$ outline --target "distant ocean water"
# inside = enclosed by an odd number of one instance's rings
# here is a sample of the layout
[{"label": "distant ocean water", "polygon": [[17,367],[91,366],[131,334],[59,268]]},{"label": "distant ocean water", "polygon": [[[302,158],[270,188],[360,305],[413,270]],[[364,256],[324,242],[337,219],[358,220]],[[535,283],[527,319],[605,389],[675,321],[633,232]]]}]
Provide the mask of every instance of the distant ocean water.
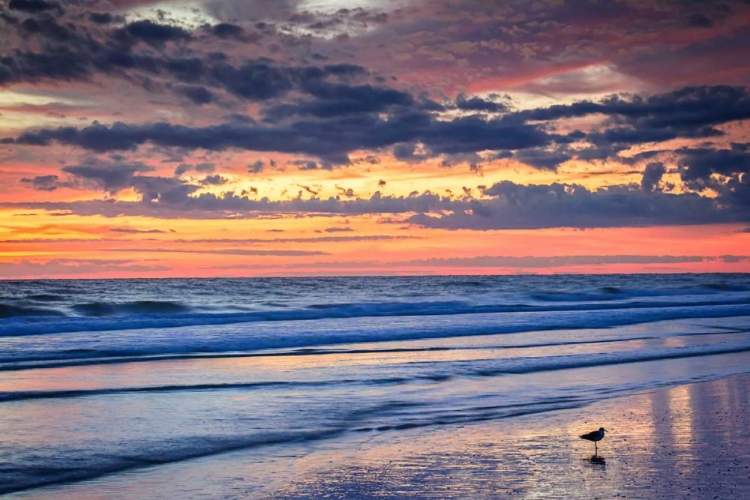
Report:
[{"label": "distant ocean water", "polygon": [[0,281],[0,489],[1,493],[70,482],[237,450],[254,449],[303,441],[332,440],[347,433],[396,432],[417,427],[450,425],[578,406],[602,398],[652,387],[750,371],[750,275],[569,275],[553,276],[107,280]]}]

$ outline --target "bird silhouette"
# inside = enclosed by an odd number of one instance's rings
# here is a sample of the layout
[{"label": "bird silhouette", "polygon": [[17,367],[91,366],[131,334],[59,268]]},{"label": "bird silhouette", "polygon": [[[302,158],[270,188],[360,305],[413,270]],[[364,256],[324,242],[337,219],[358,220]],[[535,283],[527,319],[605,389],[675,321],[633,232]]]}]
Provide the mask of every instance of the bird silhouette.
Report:
[{"label": "bird silhouette", "polygon": [[606,429],[600,426],[599,430],[590,432],[586,434],[581,435],[580,438],[586,440],[594,442],[595,446],[595,457],[599,456],[598,455],[598,448],[597,443],[602,440],[605,436]]}]

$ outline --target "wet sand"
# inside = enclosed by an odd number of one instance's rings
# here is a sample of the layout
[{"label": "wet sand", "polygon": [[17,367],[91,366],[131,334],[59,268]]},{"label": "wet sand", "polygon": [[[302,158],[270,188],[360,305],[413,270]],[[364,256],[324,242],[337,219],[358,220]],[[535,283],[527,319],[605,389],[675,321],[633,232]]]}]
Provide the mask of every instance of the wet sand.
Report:
[{"label": "wet sand", "polygon": [[[379,435],[348,454],[320,451],[298,460],[296,474],[291,483],[264,497],[277,499],[328,498],[431,498],[630,498],[698,498],[703,499],[750,498],[750,376],[736,376],[714,381],[664,388],[571,410],[397,436]],[[602,425],[611,432],[600,444],[598,458],[593,457],[594,445],[577,437]]]},{"label": "wet sand", "polygon": [[[739,375],[706,382],[665,387],[572,409],[460,425],[434,426],[416,429],[348,433],[336,439],[267,448],[263,453],[241,451],[113,475],[84,482],[32,490],[7,496],[14,499],[159,499],[188,498],[285,500],[298,499],[385,499],[596,498],[661,499],[690,498],[701,499],[750,498],[750,375]],[[577,436],[603,426],[611,431],[599,445],[599,457],[593,457],[593,445]]]}]

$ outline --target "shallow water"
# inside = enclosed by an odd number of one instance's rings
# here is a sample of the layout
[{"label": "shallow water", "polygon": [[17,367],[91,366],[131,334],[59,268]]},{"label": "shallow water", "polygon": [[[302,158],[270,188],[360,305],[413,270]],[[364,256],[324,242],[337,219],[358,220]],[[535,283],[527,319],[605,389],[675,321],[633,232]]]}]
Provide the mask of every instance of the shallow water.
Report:
[{"label": "shallow water", "polygon": [[[458,427],[571,408],[656,387],[750,372],[750,279],[746,276],[702,276],[652,277],[611,276],[482,278],[366,278],[323,280],[183,280],[75,282],[5,282],[2,287],[8,307],[20,308],[33,297],[45,296],[45,307],[59,316],[13,316],[0,320],[0,492],[25,491],[23,498],[63,491],[126,497],[175,498],[177,483],[180,498],[204,498],[236,486],[244,497],[271,493],[274,477],[284,478],[298,457],[323,448],[344,451],[374,438],[391,439],[412,431],[439,432]],[[98,309],[96,317],[75,304],[131,304]],[[64,290],[72,296],[52,306],[50,296]],[[154,312],[156,299],[174,305]],[[131,307],[149,303],[147,312]],[[206,292],[224,289],[220,298]]]}]

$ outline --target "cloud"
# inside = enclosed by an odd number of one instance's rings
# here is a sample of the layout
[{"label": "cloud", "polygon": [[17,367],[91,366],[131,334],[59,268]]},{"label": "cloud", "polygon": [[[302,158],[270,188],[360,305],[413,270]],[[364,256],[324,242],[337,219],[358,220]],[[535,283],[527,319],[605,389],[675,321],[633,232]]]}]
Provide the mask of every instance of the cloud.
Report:
[{"label": "cloud", "polygon": [[7,7],[11,10],[15,10],[30,13],[36,13],[54,10],[61,10],[61,6],[57,2],[53,2],[45,0],[9,0]]},{"label": "cloud", "polygon": [[565,148],[559,148],[550,150],[537,148],[518,151],[513,157],[517,160],[528,165],[541,170],[556,170],[561,164],[574,158],[576,155]]},{"label": "cloud", "polygon": [[[47,14],[24,21],[2,29],[19,31],[20,39],[38,38],[59,43],[32,44],[19,42],[0,59],[0,85],[7,85],[61,80],[87,82],[103,77],[124,79],[129,85],[139,85],[149,91],[167,92],[172,89],[199,105],[213,102],[218,92],[227,92],[237,98],[258,101],[279,98],[294,90],[305,92],[314,90],[315,84],[330,79],[368,78],[367,70],[349,63],[316,66],[298,65],[276,61],[263,57],[252,57],[231,61],[230,54],[217,50],[205,41],[206,37],[222,40],[230,39],[237,44],[245,43],[244,28],[233,24],[223,23],[206,27],[195,33],[177,25],[144,19],[115,28],[112,15],[105,13],[87,13],[88,23],[82,22],[83,16],[67,16],[61,20]],[[165,50],[166,43],[178,46],[181,50]]]},{"label": "cloud", "polygon": [[221,175],[216,174],[214,175],[210,175],[205,177],[200,181],[201,185],[208,186],[218,186],[223,185],[229,182],[229,180]]},{"label": "cloud", "polygon": [[483,99],[481,97],[473,96],[468,97],[464,94],[459,94],[456,99],[456,105],[460,110],[467,111],[483,111],[496,113],[508,111],[508,106],[505,104]]},{"label": "cloud", "polygon": [[359,261],[351,262],[327,261],[308,263],[288,263],[284,267],[288,269],[310,268],[315,269],[331,269],[404,268],[428,269],[433,268],[462,268],[466,269],[489,268],[537,271],[544,269],[559,269],[595,266],[622,265],[654,265],[691,264],[703,262],[718,262],[733,263],[750,261],[750,256],[738,255],[705,256],[701,255],[556,255],[554,256],[485,256],[460,258],[437,258],[408,260],[388,263],[387,267],[382,261]]},{"label": "cloud", "polygon": [[113,194],[129,187],[134,187],[135,182],[134,177],[136,173],[149,172],[154,169],[141,163],[117,163],[95,162],[90,164],[75,165],[63,167],[62,171],[82,181],[93,185],[108,192]]},{"label": "cloud", "polygon": [[509,268],[532,268],[537,269],[584,266],[594,266],[620,264],[646,265],[651,264],[672,264],[693,263],[710,261],[737,262],[750,260],[750,256],[703,256],[689,255],[685,256],[663,255],[572,255],[570,256],[551,256],[547,257],[527,256],[520,257],[508,256],[485,256],[469,258],[434,258],[408,261],[404,264],[425,267],[486,267]]},{"label": "cloud", "polygon": [[109,231],[114,233],[133,234],[163,234],[168,232],[166,231],[157,229],[143,230],[132,228],[119,227],[109,228]]},{"label": "cloud", "polygon": [[204,162],[199,164],[181,164],[176,167],[174,174],[176,176],[180,176],[185,173],[194,170],[200,173],[213,173],[215,170],[215,163]]},{"label": "cloud", "polygon": [[223,244],[261,244],[284,243],[325,243],[352,242],[391,241],[421,239],[417,236],[372,235],[361,235],[357,236],[332,236],[289,238],[257,239],[206,239],[184,240],[175,240],[181,243],[200,243]]},{"label": "cloud", "polygon": [[750,94],[746,87],[717,85],[709,86],[687,87],[667,93],[650,96],[635,95],[631,97],[618,95],[608,97],[598,102],[588,101],[557,105],[544,108],[518,112],[518,116],[531,120],[557,120],[563,118],[574,118],[597,114],[622,117],[628,125],[639,130],[664,130],[688,134],[690,130],[701,130],[734,121],[750,118]]},{"label": "cloud", "polygon": [[15,139],[15,144],[41,146],[57,143],[76,146],[99,153],[132,150],[143,144],[152,144],[157,146],[218,151],[231,149],[313,155],[334,164],[349,164],[348,153],[359,150],[377,150],[407,141],[419,141],[435,154],[458,154],[489,150],[514,150],[546,146],[556,139],[539,126],[527,124],[513,119],[499,118],[487,120],[479,117],[467,117],[441,122],[425,112],[411,111],[406,113],[397,113],[386,118],[371,114],[354,117],[337,117],[324,122],[300,120],[290,124],[266,125],[228,123],[204,127],[190,127],[162,122],[153,124],[135,125],[119,122],[110,126],[95,124],[84,128],[66,127],[25,132]]},{"label": "cloud", "polygon": [[403,215],[410,224],[432,228],[482,230],[553,228],[558,227],[588,228],[637,227],[750,222],[750,206],[744,197],[750,185],[737,181],[718,199],[693,193],[644,192],[639,185],[620,185],[591,190],[575,184],[522,185],[504,181],[483,189],[483,199],[443,197],[427,191],[406,196],[386,196],[378,192],[368,198],[342,199],[298,198],[287,200],[252,199],[229,192],[218,195],[211,193],[194,194],[197,187],[172,178],[134,176],[132,185],[142,196],[141,202],[105,201],[3,204],[3,206],[62,211],[67,210],[80,215],[100,215],[109,217],[136,215],[165,218],[253,218],[268,214],[342,215],[347,216],[377,214]]},{"label": "cloud", "polygon": [[261,160],[256,160],[256,161],[252,163],[247,166],[247,171],[250,173],[256,174],[261,172],[265,169],[265,165],[263,161]]},{"label": "cloud", "polygon": [[663,176],[666,172],[666,169],[663,163],[653,162],[647,165],[644,171],[641,183],[641,187],[644,192],[652,192],[656,190]]},{"label": "cloud", "polygon": [[229,23],[221,23],[206,27],[211,33],[219,38],[224,39],[229,39],[233,38],[237,39],[242,38],[245,33],[245,31],[242,27],[235,24]]},{"label": "cloud", "polygon": [[133,38],[140,40],[155,46],[160,46],[169,41],[182,40],[186,40],[190,38],[190,34],[185,30],[179,27],[163,24],[159,24],[149,20],[140,20],[128,24],[122,29],[121,33],[126,34]]},{"label": "cloud", "polygon": [[713,21],[705,15],[699,12],[695,12],[688,16],[688,22],[689,26],[699,28],[711,28],[713,25]]},{"label": "cloud", "polygon": [[733,143],[729,149],[705,148],[682,148],[674,152],[681,156],[678,164],[681,178],[687,185],[694,189],[700,189],[715,186],[714,174],[726,177],[750,173],[750,144]]},{"label": "cloud", "polygon": [[201,105],[208,104],[215,100],[215,96],[208,90],[202,86],[183,86],[178,88],[179,93],[180,92],[190,99],[194,104]]},{"label": "cloud", "polygon": [[136,274],[141,273],[148,273],[160,271],[168,271],[172,268],[160,265],[145,265],[133,260],[108,260],[86,259],[54,259],[44,262],[39,262],[27,260],[22,260],[0,263],[0,271],[4,278],[13,278],[55,276],[76,275],[94,274],[110,272],[116,272]]},{"label": "cloud", "polygon": [[455,210],[449,214],[441,216],[417,214],[408,219],[411,223],[431,228],[489,230],[498,229],[535,229],[557,227],[592,228],[621,227],[636,227],[724,223],[747,221],[750,217],[750,211],[738,204],[729,205],[719,204],[717,200],[692,193],[674,194],[658,192],[647,193],[634,186],[611,186],[592,191],[580,185],[555,183],[548,185],[520,185],[505,180],[484,190],[485,194],[493,198],[486,201],[470,201],[466,210]]},{"label": "cloud", "polygon": [[303,101],[293,104],[282,104],[271,107],[264,110],[265,120],[271,122],[275,122],[297,116],[313,116],[322,119],[343,116],[386,112],[395,107],[409,108],[418,106],[412,95],[406,92],[386,87],[377,87],[370,85],[354,85],[336,84],[320,81],[314,81],[305,83],[303,90],[317,99],[309,101]]},{"label": "cloud", "polygon": [[[392,146],[397,158],[413,161],[429,157],[474,154],[486,151],[495,151],[539,169],[554,170],[559,164],[574,158],[589,160],[617,155],[619,151],[640,144],[665,141],[680,137],[701,138],[725,135],[716,126],[750,117],[750,96],[744,87],[691,87],[655,96],[611,96],[599,102],[586,101],[509,113],[491,118],[475,115],[444,119],[425,109],[425,102],[418,102],[403,92],[366,86],[331,85],[315,77],[312,84],[304,82],[300,87],[323,100],[331,99],[336,111],[308,108],[312,103],[285,104],[268,109],[274,120],[265,124],[232,121],[213,126],[193,127],[163,122],[139,125],[118,122],[111,125],[94,124],[83,128],[70,127],[50,128],[24,132],[11,142],[22,145],[43,146],[56,142],[98,152],[133,150],[144,144],[192,150],[224,151],[229,149],[309,155],[322,159],[324,165],[349,163],[348,155],[355,151],[379,151]],[[566,135],[551,133],[548,123],[561,119],[583,117],[594,114],[612,116],[611,127],[587,134],[577,130]],[[276,85],[276,74],[255,85],[253,77],[241,83],[259,98],[285,92],[284,84]],[[337,107],[350,96],[357,110]],[[570,143],[593,142],[590,148],[567,148]],[[279,70],[263,63],[272,74]],[[310,116],[287,120],[302,113]],[[417,143],[423,151],[416,154]],[[324,71],[330,73],[338,71],[330,68]]]},{"label": "cloud", "polygon": [[46,15],[38,18],[29,18],[20,23],[20,27],[23,33],[27,35],[40,35],[48,39],[58,42],[69,42],[73,40],[78,36],[75,33],[74,28],[70,28],[57,23],[56,19],[50,15]]},{"label": "cloud", "polygon": [[21,183],[30,184],[33,189],[41,191],[53,191],[61,187],[67,187],[67,183],[60,183],[59,177],[56,175],[45,175],[41,176],[36,176],[32,178],[21,178]]},{"label": "cloud", "polygon": [[619,118],[614,126],[600,133],[589,135],[589,140],[599,145],[612,143],[627,145],[651,142],[660,142],[680,137],[714,137],[724,135],[715,126],[727,123],[750,118],[750,94],[746,87],[718,85],[713,86],[687,87],[663,94],[648,96],[635,95],[631,97],[614,95],[597,102],[583,101],[568,105],[556,105],[544,108],[518,112],[518,116],[525,119],[547,121],[582,117],[597,114]]},{"label": "cloud", "polygon": [[111,23],[117,18],[110,13],[106,12],[90,12],[89,15],[89,19],[93,22],[100,25],[105,25]]},{"label": "cloud", "polygon": [[147,248],[108,248],[101,251],[112,252],[135,253],[167,253],[200,254],[230,255],[245,256],[275,256],[290,257],[321,256],[330,255],[329,253],[318,251],[286,250],[280,249],[272,249],[268,250],[262,249],[241,249],[235,248],[223,249],[219,248],[192,250],[193,249]]},{"label": "cloud", "polygon": [[[262,217],[269,214],[338,215],[384,214],[400,223],[454,229],[491,229],[547,227],[608,227],[748,221],[750,188],[747,145],[728,141],[744,141],[746,120],[750,120],[749,66],[739,56],[749,40],[740,30],[749,13],[736,2],[598,2],[492,2],[478,10],[474,1],[419,1],[386,14],[358,8],[325,11],[297,1],[232,0],[200,2],[211,16],[190,22],[170,12],[170,1],[143,17],[123,13],[139,1],[57,3],[47,0],[6,0],[1,25],[0,86],[36,98],[89,102],[62,118],[43,115],[48,109],[39,104],[33,123],[41,124],[2,140],[2,155],[25,156],[18,164],[38,162],[21,180],[23,187],[48,192],[63,188],[100,190],[109,198],[127,190],[128,201],[94,200],[35,205],[86,214],[124,214],[176,218]],[[390,156],[413,165],[431,159],[444,166],[469,163],[476,172],[484,166],[493,178],[534,178],[538,185],[503,184],[482,188],[425,179],[414,196],[369,195],[368,188],[403,188]],[[599,189],[551,181],[589,175],[573,160],[622,162],[631,166],[632,185],[612,185]],[[275,200],[259,197],[258,186],[277,183],[274,160],[306,172],[286,171],[288,186],[301,183],[305,199]],[[316,180],[335,167],[350,167],[356,172],[334,172],[342,178],[336,197],[323,199]],[[125,151],[132,161],[77,160],[80,151],[107,154]],[[176,157],[174,178],[157,162],[160,155]],[[215,172],[215,165],[233,165],[231,181]],[[542,173],[511,172],[518,161]],[[243,169],[256,175],[251,188],[242,181]],[[346,176],[365,171],[371,178],[350,182]],[[559,97],[564,105],[533,107]],[[49,169],[57,160],[67,162],[58,172]],[[659,65],[645,76],[651,56]],[[596,184],[618,182],[598,176]],[[43,193],[23,192],[42,200]],[[509,90],[515,98],[494,93]],[[653,145],[679,138],[675,144]]]}]

